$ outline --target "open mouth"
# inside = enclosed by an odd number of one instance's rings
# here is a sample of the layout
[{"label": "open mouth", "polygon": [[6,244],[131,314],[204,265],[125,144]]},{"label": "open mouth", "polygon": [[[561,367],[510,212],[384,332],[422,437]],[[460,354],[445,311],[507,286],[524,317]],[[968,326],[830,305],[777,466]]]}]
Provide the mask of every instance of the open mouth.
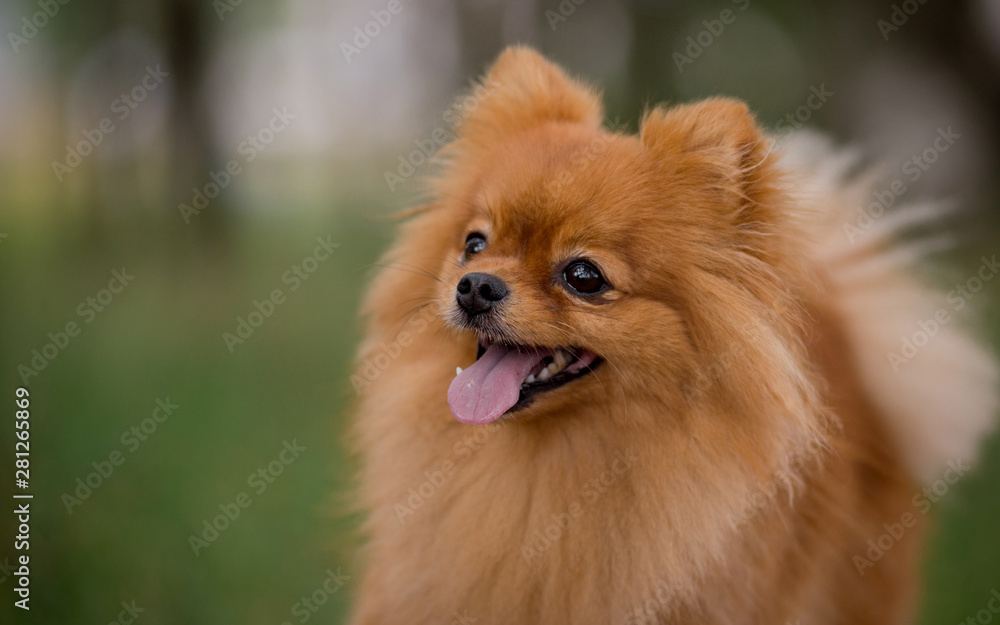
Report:
[{"label": "open mouth", "polygon": [[536,395],[554,390],[592,371],[601,362],[598,356],[584,349],[557,347],[549,348],[507,344],[492,342],[481,336],[476,362],[464,370],[460,368],[448,391],[449,406],[456,419],[464,423],[477,424],[488,423],[529,405]]}]

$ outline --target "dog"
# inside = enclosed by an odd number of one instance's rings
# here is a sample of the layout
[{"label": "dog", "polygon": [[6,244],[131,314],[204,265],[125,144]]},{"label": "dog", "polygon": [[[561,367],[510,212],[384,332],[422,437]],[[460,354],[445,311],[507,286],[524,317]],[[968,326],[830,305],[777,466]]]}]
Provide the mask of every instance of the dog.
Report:
[{"label": "dog", "polygon": [[[806,136],[779,150],[742,102],[721,98],[649,110],[636,136],[605,129],[600,95],[528,48],[507,49],[483,78],[492,87],[463,120],[430,186],[430,202],[410,212],[362,304],[367,326],[357,363],[382,362],[361,380],[352,433],[359,456],[359,502],[367,510],[365,568],[352,621],[359,625],[407,623],[702,623],[899,624],[913,621],[925,517],[914,503],[922,485],[974,458],[978,440],[990,430],[996,404],[996,362],[956,320],[936,317],[944,297],[912,275],[905,261],[914,249],[898,242],[904,208],[858,224],[858,209],[869,201],[871,187],[819,140]],[[928,319],[935,331],[904,347]]]}]

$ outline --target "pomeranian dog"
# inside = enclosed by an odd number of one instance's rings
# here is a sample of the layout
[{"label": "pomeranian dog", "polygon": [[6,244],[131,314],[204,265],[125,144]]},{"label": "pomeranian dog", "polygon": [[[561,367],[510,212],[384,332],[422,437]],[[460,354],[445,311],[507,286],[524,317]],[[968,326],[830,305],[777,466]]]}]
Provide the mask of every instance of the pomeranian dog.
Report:
[{"label": "pomeranian dog", "polygon": [[445,623],[566,624],[704,623],[893,624],[913,621],[925,508],[921,488],[938,480],[952,481],[966,470],[996,408],[994,361],[942,309],[946,298],[904,273],[913,249],[893,245],[893,235],[910,219],[904,210],[858,223],[858,209],[871,203],[871,185],[848,174],[857,168],[810,138],[782,153],[740,101],[721,98],[648,111],[636,136],[606,129],[599,94],[527,48],[512,48],[494,63],[432,182],[430,203],[411,211],[363,305],[368,324],[354,381],[360,396],[354,427],[360,458],[360,493],[369,539],[354,624]]}]

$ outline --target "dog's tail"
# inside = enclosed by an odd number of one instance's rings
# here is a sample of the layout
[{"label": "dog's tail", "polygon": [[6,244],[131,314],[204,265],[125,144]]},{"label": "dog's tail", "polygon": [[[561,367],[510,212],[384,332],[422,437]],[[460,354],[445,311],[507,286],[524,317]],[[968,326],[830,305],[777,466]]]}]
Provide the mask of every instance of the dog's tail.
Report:
[{"label": "dog's tail", "polygon": [[920,283],[913,272],[918,261],[939,247],[940,239],[906,243],[899,238],[908,230],[940,218],[945,211],[938,205],[893,206],[905,191],[904,181],[880,185],[880,178],[854,174],[860,160],[855,153],[833,150],[828,142],[813,134],[790,137],[782,148],[790,171],[804,173],[800,188],[805,205],[815,207],[805,225],[813,236],[813,257],[828,273],[841,314],[846,323],[857,370],[883,415],[912,475],[925,484],[940,478],[948,463],[973,462],[981,439],[992,429],[997,408],[998,367],[991,353],[972,338],[963,322],[994,277],[1000,288],[1000,268],[994,257],[983,258],[979,267],[947,293]]}]

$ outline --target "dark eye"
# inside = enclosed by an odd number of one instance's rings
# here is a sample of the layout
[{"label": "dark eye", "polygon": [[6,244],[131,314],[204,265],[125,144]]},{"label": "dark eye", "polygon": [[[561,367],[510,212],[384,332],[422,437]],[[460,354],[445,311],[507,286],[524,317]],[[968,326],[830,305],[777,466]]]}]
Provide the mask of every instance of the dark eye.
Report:
[{"label": "dark eye", "polygon": [[482,251],[486,248],[486,241],[485,236],[477,232],[473,232],[468,235],[465,244],[465,256],[468,258]]},{"label": "dark eye", "polygon": [[566,283],[574,290],[582,294],[595,294],[604,290],[608,286],[606,281],[597,268],[587,261],[574,261],[567,266],[563,273],[563,277]]}]

